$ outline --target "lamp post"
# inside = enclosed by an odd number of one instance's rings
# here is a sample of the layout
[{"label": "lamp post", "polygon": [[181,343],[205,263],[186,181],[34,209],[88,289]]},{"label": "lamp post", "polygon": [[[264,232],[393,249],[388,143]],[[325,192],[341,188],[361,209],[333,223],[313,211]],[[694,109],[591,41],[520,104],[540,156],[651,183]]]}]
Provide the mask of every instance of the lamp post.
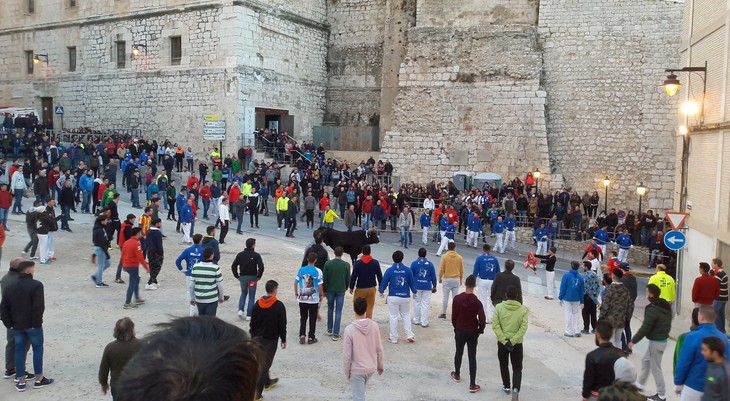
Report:
[{"label": "lamp post", "polygon": [[[702,129],[704,125],[704,106],[706,95],[707,79],[707,61],[704,67],[686,67],[679,69],[666,69],[665,72],[669,73],[662,86],[670,97],[675,95],[682,84],[678,79],[675,73],[680,72],[695,73],[702,79],[703,87],[701,101],[698,106],[697,102],[690,100],[682,104],[681,109],[686,119],[691,115],[699,115],[699,120],[698,129]],[[689,151],[690,145],[690,133],[694,130],[686,125],[679,128],[679,134],[683,137],[682,144],[682,153],[680,177],[680,203],[679,207],[682,212],[686,211]],[[690,93],[688,88],[688,94]]]},{"label": "lamp post", "polygon": [[35,54],[33,58],[33,64],[37,65],[41,63],[42,61],[48,64],[48,55],[46,54]]},{"label": "lamp post", "polygon": [[133,58],[135,58],[140,55],[140,54],[143,48],[145,55],[147,51],[147,47],[145,44],[137,43],[136,43],[132,45],[132,54]]},{"label": "lamp post", "polygon": [[642,181],[636,189],[639,196],[639,203],[638,216],[641,216],[642,210],[642,200],[643,196],[647,193],[648,189],[646,186],[645,187]]},{"label": "lamp post", "polygon": [[535,173],[534,171],[533,175],[535,178],[536,188],[539,189],[539,179],[541,175],[541,173],[539,170],[539,168],[536,168]]},{"label": "lamp post", "polygon": [[607,199],[608,192],[608,188],[610,184],[610,180],[607,175],[606,177],[603,181],[603,183],[605,187],[605,191],[604,202],[605,200],[604,207],[604,212],[607,213],[607,203],[608,197]]}]

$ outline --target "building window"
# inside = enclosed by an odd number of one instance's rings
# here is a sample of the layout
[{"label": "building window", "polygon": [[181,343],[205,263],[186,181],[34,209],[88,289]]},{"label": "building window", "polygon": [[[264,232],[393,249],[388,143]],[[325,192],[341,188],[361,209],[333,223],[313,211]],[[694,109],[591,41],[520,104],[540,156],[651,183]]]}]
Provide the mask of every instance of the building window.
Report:
[{"label": "building window", "polygon": [[124,69],[126,66],[126,42],[124,41],[117,41],[116,44],[116,60],[117,68],[120,69]]},{"label": "building window", "polygon": [[68,0],[69,7],[76,7],[77,4],[76,0]]},{"label": "building window", "polygon": [[34,13],[35,11],[35,0],[28,0],[28,13]]},{"label": "building window", "polygon": [[33,74],[34,70],[34,53],[32,50],[28,50],[26,51],[25,52],[26,63],[27,69],[27,74]]},{"label": "building window", "polygon": [[181,43],[181,36],[170,36],[170,59],[171,65],[180,65],[181,63],[182,52]]},{"label": "building window", "polygon": [[76,71],[76,66],[77,54],[76,47],[68,47],[69,67],[69,71],[72,72]]}]

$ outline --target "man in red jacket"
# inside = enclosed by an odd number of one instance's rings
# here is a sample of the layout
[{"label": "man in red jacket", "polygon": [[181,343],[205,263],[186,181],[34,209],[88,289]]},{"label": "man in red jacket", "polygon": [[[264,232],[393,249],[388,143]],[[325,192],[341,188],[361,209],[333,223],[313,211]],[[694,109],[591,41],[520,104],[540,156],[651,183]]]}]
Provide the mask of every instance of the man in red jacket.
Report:
[{"label": "man in red jacket", "polygon": [[480,386],[475,383],[477,365],[476,354],[479,334],[483,334],[486,323],[483,305],[474,293],[474,289],[476,286],[476,277],[472,274],[464,280],[466,288],[464,292],[454,297],[452,307],[452,322],[455,332],[455,337],[456,349],[454,361],[456,370],[451,372],[451,378],[457,382],[461,382],[460,371],[462,358],[465,344],[468,350],[470,382],[469,392],[474,393],[480,391]]},{"label": "man in red jacket", "polygon": [[[124,243],[122,250],[121,261],[123,269],[129,274],[129,281],[124,309],[136,309],[138,304],[143,304],[145,301],[139,298],[139,265],[141,264],[149,274],[150,268],[144,257],[140,240],[142,236],[142,229],[134,226],[131,230],[131,236]],[[135,295],[135,303],[131,303],[132,295]]]},{"label": "man in red jacket", "polygon": [[710,275],[709,272],[711,268],[709,264],[705,262],[701,262],[699,265],[700,276],[696,278],[692,290],[692,300],[697,306],[704,305],[711,306],[715,300],[720,296],[720,286],[719,281]]}]

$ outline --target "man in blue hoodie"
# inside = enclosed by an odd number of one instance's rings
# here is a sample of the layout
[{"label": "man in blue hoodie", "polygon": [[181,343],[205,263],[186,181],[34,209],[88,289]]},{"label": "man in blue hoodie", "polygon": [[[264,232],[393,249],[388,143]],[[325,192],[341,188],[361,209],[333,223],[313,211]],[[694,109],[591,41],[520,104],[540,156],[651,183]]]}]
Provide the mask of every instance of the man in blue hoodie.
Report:
[{"label": "man in blue hoodie", "polygon": [[430,209],[424,209],[424,211],[420,217],[420,225],[422,229],[423,234],[422,235],[422,241],[423,245],[428,245],[428,232],[431,225]]},{"label": "man in blue hoodie", "polygon": [[[183,186],[180,190],[175,199],[175,210],[180,214],[187,201],[187,188]],[[180,218],[178,218],[176,232],[180,232],[181,225],[182,223]]]},{"label": "man in blue hoodie", "polygon": [[548,234],[545,228],[545,224],[544,222],[539,225],[541,226],[534,230],[533,237],[537,244],[537,249],[534,255],[547,255]]},{"label": "man in blue hoodie", "polygon": [[710,306],[700,306],[698,318],[700,324],[696,330],[686,334],[677,362],[674,376],[675,392],[681,394],[680,401],[700,401],[704,392],[707,366],[707,362],[702,355],[702,340],[708,337],[716,337],[721,339],[725,345],[724,359],[730,358],[730,343],[725,335],[718,330],[715,324],[717,312]]},{"label": "man in blue hoodie", "polygon": [[410,268],[415,281],[416,293],[414,297],[414,314],[413,323],[424,327],[429,327],[429,311],[431,294],[437,292],[437,279],[434,264],[426,259],[427,250],[423,247],[418,250],[419,258],[411,264]]},{"label": "man in blue hoodie", "polygon": [[[449,224],[448,222],[448,218],[446,218],[446,224],[445,229],[442,233],[442,237],[441,244],[436,254],[439,258],[441,256],[442,252],[446,251],[450,242],[454,242],[454,236],[456,231],[456,227],[453,223]],[[443,218],[442,223],[443,225]]]},{"label": "man in blue hoodie", "polygon": [[492,231],[496,236],[495,246],[494,247],[495,251],[504,254],[505,252],[505,247],[506,245],[504,239],[504,233],[505,229],[503,221],[502,216],[498,216],[496,221],[492,227]]},{"label": "man in blue hoodie", "polygon": [[476,250],[477,246],[480,232],[482,231],[482,222],[480,217],[478,211],[475,210],[474,212],[469,214],[467,220],[467,238],[466,242],[467,248],[472,245]]},{"label": "man in blue hoodie", "polygon": [[619,246],[618,260],[622,263],[627,263],[628,255],[630,249],[633,248],[633,243],[631,237],[628,233],[628,230],[623,230],[620,235],[617,236],[614,242],[616,244]]},{"label": "man in blue hoodie", "polygon": [[593,238],[596,242],[596,243],[601,249],[601,254],[606,256],[606,244],[608,241],[608,236],[607,225],[603,224],[600,229],[596,230]]},{"label": "man in blue hoodie", "polygon": [[584,278],[578,272],[581,263],[572,260],[571,265],[571,270],[563,276],[560,287],[559,296],[560,303],[564,308],[566,324],[565,337],[581,337],[580,318],[581,306],[584,302],[585,288]]},{"label": "man in blue hoodie", "polygon": [[397,344],[398,340],[398,321],[399,317],[402,319],[407,341],[411,343],[415,342],[414,334],[411,329],[410,306],[410,299],[411,293],[416,293],[414,278],[411,269],[407,268],[402,262],[404,256],[401,251],[395,251],[392,256],[393,265],[387,269],[380,284],[379,289],[380,296],[383,298],[386,287],[389,291],[387,301],[390,320],[390,333],[387,339],[389,343]]},{"label": "man in blue hoodie", "polygon": [[[203,259],[203,248],[201,244],[203,237],[201,234],[195,234],[192,238],[193,244],[184,250],[177,258],[175,264],[179,271],[183,271],[183,267],[182,262],[184,261],[186,265],[185,269],[186,283],[186,294],[188,294],[188,289],[190,285],[190,278],[193,266]],[[196,316],[198,313],[196,305],[190,305],[189,316]]]},{"label": "man in blue hoodie", "polygon": [[511,241],[510,247],[515,250],[516,234],[515,230],[517,223],[513,213],[510,213],[504,223],[505,230],[505,234],[503,246],[503,251],[506,249],[507,243]]},{"label": "man in blue hoodie", "polygon": [[186,203],[185,202],[180,210],[179,208],[179,220],[183,234],[183,244],[192,244],[192,241],[190,237],[191,229],[192,224],[194,219],[192,210],[193,204],[193,199],[188,199]]},{"label": "man in blue hoodie", "polygon": [[484,253],[477,258],[474,265],[473,274],[477,279],[478,297],[484,308],[487,324],[491,323],[494,311],[494,306],[491,300],[491,288],[495,277],[501,270],[499,262],[496,257],[491,254],[491,246],[484,243],[483,248]]},{"label": "man in blue hoodie", "polygon": [[93,170],[87,170],[87,172],[80,177],[79,182],[79,186],[83,193],[83,200],[81,208],[82,213],[90,213],[91,196],[92,194],[94,183]]}]

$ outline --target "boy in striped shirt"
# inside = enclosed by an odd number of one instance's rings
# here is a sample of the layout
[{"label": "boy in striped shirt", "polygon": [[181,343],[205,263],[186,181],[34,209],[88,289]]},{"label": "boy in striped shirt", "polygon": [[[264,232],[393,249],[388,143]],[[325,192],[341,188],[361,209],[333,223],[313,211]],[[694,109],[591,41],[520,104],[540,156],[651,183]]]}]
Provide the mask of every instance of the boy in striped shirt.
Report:
[{"label": "boy in striped shirt", "polygon": [[205,248],[203,251],[203,260],[194,265],[191,272],[189,293],[191,305],[196,305],[200,316],[214,316],[215,318],[218,304],[224,302],[223,287],[223,280],[219,266],[213,262],[213,256],[214,252],[212,248]]}]

